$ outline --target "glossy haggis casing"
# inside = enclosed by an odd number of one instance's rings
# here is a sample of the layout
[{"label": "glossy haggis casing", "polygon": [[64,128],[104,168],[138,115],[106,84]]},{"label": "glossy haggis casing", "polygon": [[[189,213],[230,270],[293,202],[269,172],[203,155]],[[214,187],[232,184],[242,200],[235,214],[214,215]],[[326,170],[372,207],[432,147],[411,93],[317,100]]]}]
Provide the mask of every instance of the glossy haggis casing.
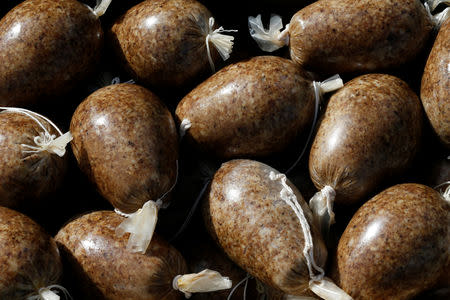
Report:
[{"label": "glossy haggis casing", "polygon": [[73,88],[92,71],[100,55],[103,39],[103,33],[98,18],[90,8],[76,0],[61,0],[57,1],[45,0],[27,0],[14,8],[0,20],[0,105],[5,106],[28,106],[40,101],[59,96]]},{"label": "glossy haggis casing", "polygon": [[[4,111],[0,113],[0,205],[20,210],[33,208],[38,206],[40,201],[58,188],[62,182],[66,170],[67,156],[61,157],[55,154],[46,151],[42,151],[37,153],[28,153],[24,152],[30,149],[23,145],[36,146],[34,138],[44,132],[36,121],[26,115],[16,112]],[[58,133],[44,120],[37,117],[50,133],[58,136]]]},{"label": "glossy haggis casing", "polygon": [[291,58],[305,69],[320,73],[331,74],[353,72],[370,72],[383,70],[398,66],[413,59],[423,48],[430,34],[433,24],[422,3],[418,0],[399,1],[391,0],[323,0],[315,2],[299,11],[292,17],[289,29]]},{"label": "glossy haggis casing", "polygon": [[[308,284],[310,279],[303,251],[305,244],[305,240],[301,224],[291,207],[281,199],[280,193],[284,187],[281,182],[270,178],[270,173],[279,174],[276,170],[260,162],[249,160],[232,160],[223,164],[214,176],[204,202],[204,216],[206,225],[211,235],[231,259],[250,274],[266,284],[291,295],[302,295],[308,288]],[[311,211],[297,188],[287,181],[287,185],[292,189],[310,227],[314,250],[313,254],[317,265],[323,268],[327,257],[327,252],[321,236],[314,223]]]},{"label": "glossy haggis casing", "polygon": [[220,158],[236,158],[263,157],[284,150],[293,140],[310,127],[314,114],[314,91],[311,74],[301,70],[296,64],[289,60],[274,56],[261,56],[245,61],[230,65],[219,71],[194,89],[182,99],[176,110],[176,116],[179,122],[187,118],[192,124],[185,136],[199,148]]},{"label": "glossy haggis casing", "polygon": [[28,217],[13,210],[0,206],[0,299],[5,300],[26,299],[31,296],[37,296],[40,288],[45,288],[55,284],[60,284],[59,281],[62,274],[62,264],[58,249],[54,240],[43,228]]},{"label": "glossy haggis casing", "polygon": [[70,130],[73,136],[72,147],[75,156],[81,169],[95,185],[102,196],[108,200],[114,207],[125,213],[133,213],[149,200],[155,201],[169,190],[175,182],[177,175],[178,137],[172,116],[168,110],[155,94],[140,86],[132,84],[118,84],[108,86],[96,91],[88,97],[78,106],[71,120]]},{"label": "glossy haggis casing", "polygon": [[82,299],[102,299],[117,300],[121,299],[138,300],[172,300],[184,298],[182,293],[171,288],[174,276],[187,273],[187,266],[180,253],[156,234],[152,237],[152,241],[145,254],[131,253],[126,248],[128,238],[126,236],[118,237],[115,232],[115,228],[125,219],[112,211],[99,211],[84,215],[66,224],[58,233],[55,238],[64,260],[67,264],[67,269],[74,278],[75,288],[82,293]]},{"label": "glossy haggis casing", "polygon": [[[128,10],[124,15],[115,22],[111,29],[110,38],[114,51],[126,69],[133,77],[147,86],[155,88],[185,87],[211,71],[207,54],[206,42],[211,14],[208,9],[195,0],[146,0]],[[210,42],[210,47],[213,60],[218,59],[218,53]]]},{"label": "glossy haggis casing", "polygon": [[448,272],[450,236],[450,225],[449,221],[450,205],[443,199],[439,193],[429,187],[418,184],[399,184],[384,190],[366,203],[358,210],[349,223],[339,242],[337,253],[336,275],[338,284],[355,299],[410,299],[421,292],[433,286],[441,275]]},{"label": "glossy haggis casing", "polygon": [[423,119],[422,107],[418,98],[405,82],[395,76],[380,74],[368,74],[353,79],[331,97],[328,103],[311,148],[309,163],[309,170],[311,178],[317,188],[321,189],[327,185],[332,187],[336,192],[336,202],[350,204],[360,201],[373,192],[382,184],[404,171],[411,163],[417,152],[420,143]]},{"label": "glossy haggis casing", "polygon": [[432,127],[442,143],[448,150],[450,147],[450,102],[449,100],[450,90],[450,18],[449,17],[442,25],[436,38],[435,42],[428,58],[422,79],[420,95],[424,108],[426,114],[430,122]]}]

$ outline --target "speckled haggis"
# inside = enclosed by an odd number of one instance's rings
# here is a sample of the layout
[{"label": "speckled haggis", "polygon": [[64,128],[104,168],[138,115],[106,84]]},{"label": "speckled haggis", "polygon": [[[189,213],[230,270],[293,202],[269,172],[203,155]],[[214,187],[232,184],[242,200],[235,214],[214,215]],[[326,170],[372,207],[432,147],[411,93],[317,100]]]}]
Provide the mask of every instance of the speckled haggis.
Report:
[{"label": "speckled haggis", "polygon": [[353,79],[331,97],[327,106],[311,148],[309,163],[309,169],[311,178],[317,188],[321,189],[326,185],[331,186],[336,192],[336,201],[340,203],[354,203],[362,200],[376,189],[382,183],[405,170],[411,163],[419,147],[421,136],[423,120],[422,106],[418,98],[405,82],[391,75],[375,74],[368,74]]},{"label": "speckled haggis", "polygon": [[145,254],[132,253],[126,250],[127,237],[118,237],[115,233],[115,229],[125,219],[111,211],[100,211],[84,215],[72,221],[63,227],[55,237],[63,257],[69,264],[67,270],[75,276],[76,287],[81,291],[84,299],[102,299],[117,300],[121,299],[138,300],[167,300],[184,299],[184,294],[171,288],[174,276],[187,273],[187,267],[184,259],[178,251],[155,234],[150,245]]},{"label": "speckled haggis", "polygon": [[[207,227],[211,235],[231,259],[250,274],[265,283],[288,294],[295,295],[301,295],[308,289],[309,275],[303,252],[304,246],[304,236],[300,222],[291,207],[281,199],[280,192],[283,187],[280,180],[271,180],[269,176],[270,171],[280,174],[269,166],[256,161],[246,160],[233,160],[223,164],[214,176],[204,204],[204,216]],[[324,267],[327,256],[327,252],[321,236],[312,221],[312,213],[297,188],[288,181],[286,182],[294,192],[308,222],[310,226],[314,249],[314,254],[316,265]]]},{"label": "speckled haggis", "polygon": [[[0,205],[21,210],[25,208],[35,207],[39,201],[57,189],[60,185],[64,176],[66,169],[67,156],[63,157],[44,151],[37,153],[26,153],[23,151],[30,150],[26,148],[21,144],[36,146],[34,138],[44,131],[36,122],[28,116],[15,112],[2,111],[0,114]],[[46,121],[37,117],[50,133],[58,136],[58,134]]]},{"label": "speckled haggis", "polygon": [[450,17],[443,24],[439,32],[429,56],[422,79],[421,88],[421,99],[427,116],[434,130],[441,141],[447,148],[450,148],[450,72]]},{"label": "speckled haggis", "polygon": [[100,55],[103,38],[103,34],[99,20],[92,10],[82,3],[76,0],[27,0],[17,6],[0,20],[0,105],[5,106],[28,106],[49,97],[54,97],[70,90],[91,71]]},{"label": "speckled haggis", "polygon": [[357,0],[320,0],[300,10],[292,17],[289,29],[291,58],[306,69],[317,72],[331,74],[349,72],[371,72],[401,65],[415,57],[423,48],[428,38],[433,25],[422,3],[418,0]]},{"label": "speckled haggis", "polygon": [[301,133],[310,128],[314,113],[315,98],[311,75],[303,71],[293,61],[273,56],[261,56],[225,67],[197,87],[182,99],[176,110],[176,115],[179,123],[186,118],[193,124],[186,133],[186,137],[192,141],[200,148],[219,157],[224,158],[261,157],[283,150],[288,145]]},{"label": "speckled haggis", "polygon": [[62,264],[58,249],[55,242],[50,235],[47,234],[42,227],[26,216],[13,210],[0,206],[0,298],[3,300],[25,299],[30,296],[37,295],[40,288],[44,288],[54,284],[59,284],[60,277],[62,274]]},{"label": "speckled haggis", "polygon": [[115,207],[125,213],[133,213],[149,200],[155,201],[170,189],[174,183],[177,176],[178,137],[175,125],[171,114],[158,97],[148,90],[140,86],[131,84],[118,84],[108,86],[96,91],[83,101],[76,110],[72,118],[70,129],[73,136],[72,147],[75,156],[81,169],[96,186],[100,193],[105,198]]},{"label": "speckled haggis", "polygon": [[448,271],[447,265],[449,257],[450,234],[449,230],[450,226],[449,220],[450,206],[437,192],[426,186],[418,184],[400,184],[387,189],[375,196],[360,208],[349,223],[339,242],[337,253],[337,261],[338,281],[341,287],[355,299],[410,299],[421,292],[433,286],[441,274]]},{"label": "speckled haggis", "polygon": [[[211,71],[207,56],[206,42],[211,14],[206,7],[194,0],[147,0],[133,7],[114,23],[111,30],[110,39],[117,55],[134,78],[147,85],[155,87],[173,87],[184,86],[196,80],[200,76]],[[218,53],[210,42],[210,48],[214,59],[218,59]]]}]

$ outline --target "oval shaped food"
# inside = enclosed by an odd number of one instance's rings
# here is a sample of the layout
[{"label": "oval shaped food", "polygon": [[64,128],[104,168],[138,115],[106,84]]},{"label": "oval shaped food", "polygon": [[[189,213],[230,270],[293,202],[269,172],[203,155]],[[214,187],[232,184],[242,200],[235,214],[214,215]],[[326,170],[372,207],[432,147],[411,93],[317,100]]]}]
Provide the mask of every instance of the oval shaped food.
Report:
[{"label": "oval shaped food", "polygon": [[[21,210],[25,209],[36,208],[41,200],[56,190],[61,184],[66,171],[67,161],[65,157],[61,157],[48,151],[41,151],[33,153],[30,147],[37,147],[34,138],[44,134],[43,128],[34,120],[31,117],[21,113],[12,111],[2,111],[0,114],[0,205]],[[55,129],[46,121],[39,117],[35,116],[50,134],[58,135]]]},{"label": "oval shaped food", "polygon": [[425,112],[433,128],[439,139],[446,148],[450,149],[450,104],[449,100],[450,88],[450,17],[442,25],[436,38],[435,42],[428,58],[422,79],[420,94]]},{"label": "oval shaped food", "polygon": [[318,190],[330,185],[335,190],[337,202],[348,204],[360,201],[379,186],[403,171],[409,166],[413,159],[420,143],[423,119],[420,101],[414,93],[405,82],[393,76],[380,74],[368,74],[353,79],[331,97],[312,145],[309,161],[309,169],[311,178]]},{"label": "oval shaped food", "polygon": [[186,133],[186,137],[192,141],[201,149],[222,158],[261,157],[283,150],[288,145],[311,124],[314,114],[314,92],[313,83],[310,75],[299,68],[296,64],[289,60],[273,56],[262,56],[228,66],[219,71],[186,95],[178,105],[176,111],[176,117],[180,122],[185,119],[190,120],[191,126]]},{"label": "oval shaped food", "polygon": [[389,188],[383,191],[364,204],[354,215],[340,239],[337,251],[337,277],[341,287],[356,299],[410,299],[422,291],[432,287],[439,277],[445,271],[449,257],[450,234],[449,230],[450,226],[449,220],[450,206],[437,192],[426,186],[418,184],[401,184]]},{"label": "oval shaped food", "polygon": [[70,130],[73,136],[72,147],[75,156],[81,169],[95,185],[102,196],[108,200],[114,207],[125,213],[133,213],[149,200],[157,200],[171,188],[176,181],[177,173],[178,137],[172,115],[158,97],[148,90],[137,85],[129,84],[117,84],[108,86],[96,91],[88,97],[78,106],[71,120]]},{"label": "oval shaped food", "polygon": [[[282,198],[280,194],[285,188],[282,182],[271,178],[271,174],[281,174],[274,169],[264,164],[249,160],[233,160],[223,164],[214,176],[208,193],[205,200],[204,213],[205,222],[211,235],[231,259],[250,274],[266,284],[291,295],[301,295],[308,287],[310,276],[303,251],[305,246],[305,238],[302,227],[297,216],[292,209]],[[326,261],[327,251],[318,230],[312,220],[312,214],[299,191],[288,180],[286,183],[292,190],[310,227],[313,246],[312,253],[317,266],[323,267]]]},{"label": "oval shaped food", "polygon": [[48,98],[53,98],[70,90],[86,76],[92,70],[99,57],[103,39],[103,34],[99,20],[90,8],[76,0],[63,0],[59,1],[43,0],[27,0],[17,6],[0,20],[0,56],[2,60],[0,67],[0,105],[7,106],[27,106]]},{"label": "oval shaped food", "polygon": [[125,219],[111,211],[99,211],[84,215],[66,224],[58,233],[55,238],[63,258],[68,262],[67,266],[74,277],[77,289],[82,292],[81,299],[99,299],[160,300],[183,299],[183,294],[172,288],[172,282],[175,276],[186,273],[187,267],[183,258],[176,249],[155,234],[150,245],[145,254],[130,253],[126,248],[127,242],[126,237],[118,237],[115,233],[115,228]]},{"label": "oval shaped food", "polygon": [[[115,53],[131,76],[146,85],[158,88],[177,87],[186,86],[211,71],[206,46],[206,38],[209,32],[209,20],[212,16],[206,7],[194,0],[146,0],[128,10],[124,15],[115,22],[111,29],[111,40]],[[218,58],[218,54],[210,44],[214,61]]]},{"label": "oval shaped food", "polygon": [[58,249],[55,242],[50,235],[47,234],[43,228],[28,217],[13,210],[0,206],[0,298],[5,300],[22,299],[27,299],[32,296],[38,296],[41,288],[46,288],[58,283],[62,274],[62,264]]},{"label": "oval shaped food", "polygon": [[398,66],[413,59],[423,48],[433,27],[432,21],[420,0],[403,1],[379,0],[323,0],[315,2],[299,11],[292,17],[289,28],[291,58],[307,70],[329,74],[352,72],[371,72]]}]

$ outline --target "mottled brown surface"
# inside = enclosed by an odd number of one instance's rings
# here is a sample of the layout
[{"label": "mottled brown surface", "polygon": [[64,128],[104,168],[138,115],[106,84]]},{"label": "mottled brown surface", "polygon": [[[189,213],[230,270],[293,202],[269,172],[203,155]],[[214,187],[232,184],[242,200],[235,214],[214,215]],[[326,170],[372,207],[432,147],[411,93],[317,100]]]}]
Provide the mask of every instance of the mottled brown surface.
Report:
[{"label": "mottled brown surface", "polygon": [[450,93],[450,18],[448,18],[441,27],[429,56],[427,62],[422,79],[420,94],[424,109],[432,127],[442,143],[450,150],[450,103],[449,99]]},{"label": "mottled brown surface", "polygon": [[5,300],[25,299],[30,296],[37,295],[39,289],[54,284],[59,284],[59,280],[62,273],[62,266],[58,249],[54,240],[46,233],[42,227],[26,216],[13,210],[0,206],[0,299]]},{"label": "mottled brown surface", "polygon": [[72,147],[75,156],[81,169],[96,186],[99,191],[113,206],[126,213],[134,212],[150,199],[155,201],[170,189],[174,183],[177,175],[178,140],[175,125],[171,114],[158,97],[145,88],[131,84],[118,84],[105,87],[93,93],[81,103],[73,115],[70,128],[73,136]]},{"label": "mottled brown surface", "polygon": [[155,234],[150,245],[145,254],[131,253],[126,248],[128,236],[118,237],[115,233],[115,229],[125,219],[111,211],[100,211],[88,214],[72,221],[60,230],[55,238],[63,256],[69,263],[67,270],[75,275],[77,285],[76,288],[84,292],[82,299],[106,299],[113,300],[118,299],[141,300],[161,300],[184,299],[183,294],[172,289],[172,280],[177,275],[187,273],[186,263],[178,251]]},{"label": "mottled brown surface", "polygon": [[273,56],[262,56],[228,66],[218,72],[190,92],[179,104],[176,111],[176,115],[179,123],[186,118],[191,121],[192,127],[187,131],[186,136],[202,149],[222,158],[261,157],[283,150],[301,133],[309,129],[314,115],[314,91],[312,81],[309,75],[300,69],[296,64],[289,60]]},{"label": "mottled brown surface", "polygon": [[290,35],[290,51],[292,59],[308,70],[329,74],[351,72],[369,72],[398,66],[414,58],[423,48],[432,28],[432,24],[422,3],[418,0],[399,1],[393,0],[322,0],[314,3],[297,12],[291,19],[289,31]]},{"label": "mottled brown surface", "polygon": [[[304,235],[299,221],[292,208],[281,199],[280,194],[282,187],[280,180],[272,181],[269,177],[270,171],[278,172],[266,165],[255,161],[245,160],[232,160],[222,165],[220,169],[215,174],[206,199],[204,210],[205,221],[212,236],[225,251],[230,258],[245,270],[266,284],[292,295],[301,295],[308,287],[309,275],[303,254],[304,244]],[[312,214],[299,191],[288,181],[295,194],[298,202],[301,206],[311,228],[314,247],[314,254],[317,265],[323,267],[327,256],[327,252],[319,232],[312,223]]]},{"label": "mottled brown surface", "polygon": [[400,184],[392,187],[378,194],[360,208],[348,225],[339,242],[337,261],[338,278],[341,287],[356,299],[410,299],[433,285],[441,273],[445,271],[445,265],[449,258],[450,230],[449,215],[450,207],[437,192],[427,186],[416,184]]},{"label": "mottled brown surface", "polygon": [[[66,170],[66,155],[62,158],[57,155],[45,151],[38,153],[24,153],[27,149],[21,144],[36,146],[34,138],[44,131],[34,120],[27,116],[19,113],[2,111],[0,114],[0,205],[8,207],[20,209],[33,207],[37,205],[39,201],[54,191],[60,186]],[[58,134],[45,120],[39,119],[50,133],[58,136]]]},{"label": "mottled brown surface", "polygon": [[29,105],[48,96],[52,97],[62,94],[72,88],[92,70],[100,54],[103,37],[101,26],[99,20],[89,8],[77,0],[62,0],[58,1],[38,0],[27,0],[10,11],[0,22],[0,105],[17,106]]},{"label": "mottled brown surface", "polygon": [[[120,18],[116,21],[111,30],[111,39],[116,53],[132,76],[147,85],[161,87],[172,87],[183,86],[191,82],[204,73],[211,72],[207,56],[206,40],[209,19],[212,15],[202,4],[193,0],[147,0],[135,6],[129,10]],[[211,53],[217,58],[218,53],[210,42]]]},{"label": "mottled brown surface", "polygon": [[309,163],[309,167],[311,178],[318,189],[328,185],[336,190],[336,201],[342,203],[354,203],[362,200],[382,183],[405,170],[410,164],[418,149],[422,129],[423,117],[422,109],[418,98],[405,82],[393,76],[378,74],[371,74],[358,77],[349,82],[341,89],[331,97],[311,148]]}]

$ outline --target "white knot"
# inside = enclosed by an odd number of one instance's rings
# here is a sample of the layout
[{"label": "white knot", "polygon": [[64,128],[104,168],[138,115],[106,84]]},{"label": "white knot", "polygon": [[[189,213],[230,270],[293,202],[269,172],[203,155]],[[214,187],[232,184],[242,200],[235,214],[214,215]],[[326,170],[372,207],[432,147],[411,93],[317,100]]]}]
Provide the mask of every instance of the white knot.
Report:
[{"label": "white knot", "polygon": [[445,200],[450,203],[450,184],[446,189],[442,195]]},{"label": "white knot", "polygon": [[112,1],[113,0],[97,0],[95,8],[93,10],[94,14],[98,17],[101,17],[105,13],[109,6]]},{"label": "white knot", "polygon": [[313,214],[316,224],[319,226],[324,237],[328,236],[329,230],[331,225],[335,223],[335,215],[333,209],[334,200],[336,196],[336,192],[332,187],[327,185],[318,192],[311,198],[309,202],[309,206]]},{"label": "white knot", "polygon": [[58,295],[54,292],[47,288],[42,288],[39,290],[39,294],[43,300],[58,300],[60,299],[59,295]]},{"label": "white knot", "polygon": [[127,243],[127,250],[133,253],[138,253],[145,254],[153,236],[158,218],[158,212],[161,205],[161,201],[157,202],[149,200],[139,209],[135,213],[127,214],[121,212],[115,208],[115,212],[127,218],[116,228],[116,235],[120,237],[127,233],[131,233]]},{"label": "white knot", "polygon": [[172,282],[173,289],[178,290],[184,293],[186,298],[190,298],[193,293],[197,293],[212,292],[232,288],[232,281],[227,277],[222,276],[219,272],[207,269],[206,269],[198,273],[195,273],[175,276]]},{"label": "white knot", "polygon": [[319,281],[310,281],[309,286],[310,290],[323,299],[328,300],[352,300],[352,297],[348,295],[345,291],[340,288],[332,281],[329,278],[325,277]]},{"label": "white knot", "polygon": [[[73,138],[70,132],[63,134],[59,128],[49,119],[39,114],[22,108],[8,107],[0,107],[0,110],[5,110],[3,111],[24,114],[34,121],[40,126],[43,131],[38,134],[40,135],[33,138],[35,146],[26,144],[20,144],[23,148],[28,149],[21,152],[25,153],[37,153],[45,151],[62,157],[65,153],[67,145]],[[47,129],[42,123],[39,118],[43,119],[49,124],[57,131],[60,136],[56,139],[56,135],[50,133]]]},{"label": "white knot", "polygon": [[450,14],[450,8],[448,7],[446,8],[442,11],[441,12],[434,15],[432,13],[441,3],[450,4],[450,0],[429,0],[424,3],[424,6],[429,18],[434,24],[434,29],[433,27],[434,32],[437,32],[448,17]]},{"label": "white knot", "polygon": [[121,82],[119,77],[114,77],[111,81],[111,85],[115,85],[120,83]]},{"label": "white knot", "polygon": [[[433,189],[437,190],[440,193],[444,200],[450,204],[450,181],[447,181],[440,184]],[[446,186],[447,186],[443,192],[441,190],[442,187]]]},{"label": "white knot", "polygon": [[183,138],[187,130],[191,128],[192,125],[189,119],[185,118],[186,119],[183,119],[180,125],[179,132],[179,134],[180,138]]},{"label": "white knot", "polygon": [[[111,81],[111,85],[113,85],[120,84],[121,82],[120,78],[118,77],[114,77]],[[129,80],[122,83],[124,83],[135,84],[136,82],[132,79]]]},{"label": "white knot", "polygon": [[339,89],[343,87],[344,86],[343,81],[338,74],[337,74],[321,82],[319,82],[320,94],[320,95],[334,91]]},{"label": "white knot", "polygon": [[429,6],[429,10],[432,11],[434,11],[441,3],[450,4],[450,1],[448,0],[429,0],[424,3],[425,8],[426,7]]},{"label": "white knot", "polygon": [[[25,299],[28,300],[59,300],[60,296],[56,293],[58,290],[62,292],[66,298],[67,299],[72,299],[72,298],[68,292],[67,289],[59,285],[50,285],[50,286],[42,288],[40,288],[37,295],[30,296]],[[57,291],[51,291],[53,290],[51,289],[55,290]]]},{"label": "white knot", "polygon": [[37,147],[25,144],[21,144],[21,146],[31,150],[24,150],[23,153],[36,153],[40,152],[45,151],[56,154],[61,157],[64,156],[66,150],[66,146],[73,138],[70,132],[64,134],[55,139],[56,135],[51,135],[47,132],[43,133],[40,133],[40,135],[35,137],[34,141]]},{"label": "white knot", "polygon": [[267,31],[262,24],[261,15],[259,15],[255,18],[256,17],[249,17],[248,19],[249,31],[251,36],[262,50],[268,52],[272,52],[281,48],[285,46],[289,45],[289,23],[282,32],[281,30],[283,27],[282,20],[280,16],[272,14],[274,15],[271,15],[269,28]]},{"label": "white knot", "polygon": [[215,72],[215,67],[214,63],[212,59],[209,45],[209,41],[211,41],[219,53],[221,57],[225,62],[230,56],[231,51],[232,53],[233,43],[234,37],[229,35],[221,34],[224,32],[237,32],[237,30],[224,30],[222,26],[217,29],[213,30],[214,24],[215,21],[213,17],[209,17],[209,23],[208,32],[205,39],[207,51],[208,58],[212,71]]},{"label": "white knot", "polygon": [[164,205],[163,200],[173,189],[176,185],[178,181],[178,174],[179,170],[178,159],[176,162],[176,176],[175,181],[168,191],[165,192],[160,198],[155,201],[151,200],[145,202],[143,206],[135,212],[130,214],[123,213],[119,209],[115,208],[115,212],[121,216],[126,218],[115,230],[116,235],[120,237],[126,233],[130,233],[126,248],[129,252],[145,254],[153,236],[158,218],[158,211],[162,208],[167,208]]},{"label": "white knot", "polygon": [[178,281],[178,279],[183,275],[177,275],[173,278],[172,283],[172,288],[175,290],[179,290]]}]

